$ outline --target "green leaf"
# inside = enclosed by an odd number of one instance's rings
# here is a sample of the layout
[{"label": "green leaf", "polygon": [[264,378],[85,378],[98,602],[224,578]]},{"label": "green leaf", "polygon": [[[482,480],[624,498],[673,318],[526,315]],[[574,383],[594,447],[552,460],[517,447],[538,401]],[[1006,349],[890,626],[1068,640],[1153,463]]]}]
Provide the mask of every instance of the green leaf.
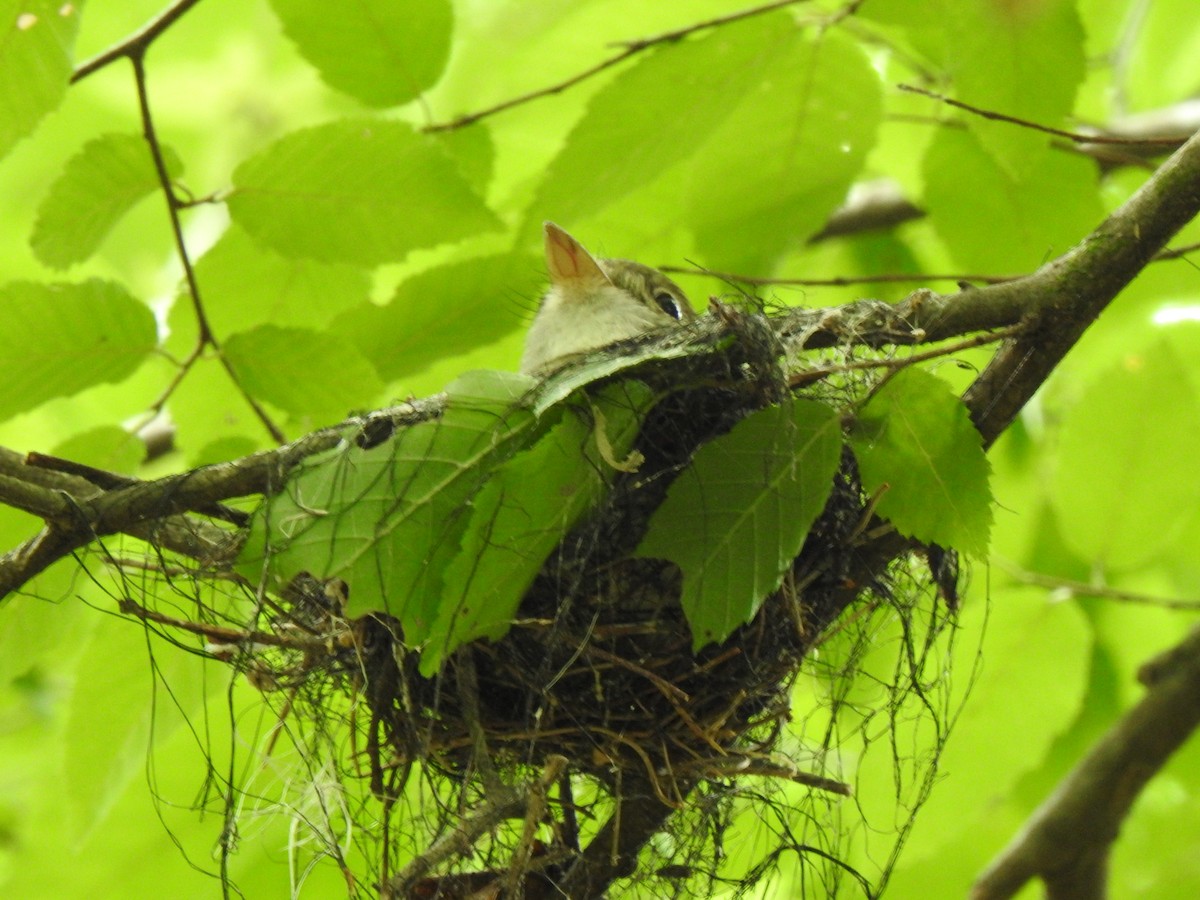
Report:
[{"label": "green leaf", "polygon": [[750,620],[766,597],[778,587],[828,498],[840,457],[842,441],[838,415],[831,409],[814,401],[798,400],[759,411],[745,418],[728,433],[700,447],[691,464],[671,485],[666,499],[653,516],[635,556],[668,559],[679,565],[683,575],[682,605],[691,627],[694,649],[725,639],[740,625]]},{"label": "green leaf", "polygon": [[615,471],[611,462],[624,460],[639,432],[640,424],[655,395],[645,384],[633,381],[614,384],[593,399],[581,394],[580,408],[568,407],[565,417],[536,443],[501,465],[472,502],[471,518],[460,549],[446,569],[432,639],[421,658],[421,673],[431,676],[455,648],[478,638],[500,639],[508,630],[522,598],[547,558],[578,518],[597,503]]},{"label": "green leaf", "polygon": [[52,453],[56,456],[112,472],[133,474],[146,456],[146,445],[137,435],[115,425],[97,427],[72,436],[53,448]]},{"label": "green leaf", "polygon": [[1018,176],[1012,175],[970,133],[950,128],[940,130],[931,143],[923,165],[926,183],[925,202],[936,230],[961,265],[969,270],[1002,273],[1028,271],[1072,246],[1104,217],[1092,161],[1059,152],[1048,153]]},{"label": "green leaf", "polygon": [[[874,0],[860,12],[861,17],[899,26],[915,52],[930,60],[925,66],[953,85],[956,98],[980,108],[1026,119],[1039,124],[1061,127],[1074,110],[1076,94],[1086,75],[1085,30],[1081,23],[1076,0],[1040,0],[1036,3],[1003,3],[990,0],[932,0],[918,4],[903,0]],[[980,116],[964,115],[962,121],[968,131],[1007,172],[1015,175],[1053,151],[1048,135],[1007,122],[991,121]],[[946,111],[945,105],[931,99],[928,112],[938,116]],[[904,51],[902,39],[896,43]]]},{"label": "green leaf", "polygon": [[[196,263],[195,269],[209,323],[217,335],[226,336],[264,322],[282,325],[322,329],[341,312],[367,300],[370,289],[370,271],[357,266],[324,263],[281,256],[255,243],[241,228],[232,225]],[[172,322],[172,331],[194,331],[194,315],[189,303],[177,301],[176,308],[181,315]]]},{"label": "green leaf", "polygon": [[351,442],[314,461],[290,480],[282,493],[268,500],[257,513],[239,565],[251,579],[266,573],[283,584],[302,570],[321,578],[342,577],[349,587],[348,616],[384,611],[400,619],[407,644],[418,645],[428,638],[435,617],[443,569],[457,551],[473,498],[498,465],[536,437],[534,416],[518,404],[534,380],[514,373],[478,372],[466,374],[448,388],[447,406],[439,418],[399,430],[389,441],[364,450]]},{"label": "green leaf", "polygon": [[831,212],[844,200],[853,181],[858,178],[883,116],[880,79],[861,48],[840,34],[827,32],[812,40],[795,30],[789,40],[774,47],[772,58],[760,76],[762,82],[744,96],[735,112],[713,131],[696,158],[687,199],[687,221],[695,228],[701,257],[708,265],[728,271],[765,272],[785,251],[820,230]]},{"label": "green leaf", "polygon": [[116,283],[93,279],[80,284],[15,282],[0,286],[0,410],[0,420],[58,397],[69,396],[96,384],[120,381],[134,372],[156,347],[156,327],[153,313]]},{"label": "green leaf", "polygon": [[365,302],[336,318],[329,330],[350,340],[375,366],[384,379],[393,380],[420,370],[440,359],[483,346],[511,332],[521,325],[520,307],[532,305],[545,280],[539,260],[523,254],[506,254],[450,263],[420,273],[401,283],[386,306]]},{"label": "green leaf", "polygon": [[32,132],[40,120],[63,100],[72,72],[72,54],[79,23],[79,6],[59,0],[0,0],[0,156],[7,154],[18,140]]},{"label": "green leaf", "polygon": [[1200,398],[1189,380],[1188,368],[1165,339],[1129,353],[1120,365],[1101,373],[1064,412],[1051,491],[1052,503],[1066,542],[1088,562],[1130,568],[1160,558],[1200,504],[1200,480],[1179,475],[1193,472],[1200,451]]},{"label": "green leaf", "polygon": [[481,194],[486,194],[494,172],[496,148],[491,132],[484,128],[460,128],[455,130],[436,132],[432,136],[456,163],[460,172],[472,189]]},{"label": "green leaf", "polygon": [[323,0],[271,0],[271,5],[282,22],[285,33],[296,43],[302,55],[319,70],[324,82],[372,107],[384,107],[404,103],[419,95],[437,81],[448,60],[454,15],[449,0],[406,0],[401,4],[390,0],[358,0],[332,8]]},{"label": "green leaf", "polygon": [[663,46],[651,51],[594,96],[584,115],[551,165],[532,205],[531,223],[549,215],[567,224],[607,206],[693,154],[757,84],[777,54],[799,34],[793,21],[784,13],[760,16],[713,31],[704,37]]},{"label": "green leaf", "polygon": [[[1127,92],[1127,109],[1132,110],[1151,110],[1176,104],[1184,97],[1193,97],[1196,79],[1195,62],[1200,51],[1200,21],[1194,15],[1196,7],[1188,0],[1158,0],[1140,14],[1136,41],[1129,41],[1129,60],[1122,68],[1121,88]],[[1129,11],[1119,5],[1110,9],[1118,18],[1119,36],[1106,46],[1103,52],[1108,52],[1122,40],[1128,40]],[[1085,4],[1089,13],[1088,32],[1092,37],[1094,16],[1106,5],[1092,1]]]},{"label": "green leaf", "polygon": [[223,344],[223,352],[243,388],[253,397],[267,401],[292,414],[305,415],[322,424],[339,421],[355,406],[369,405],[383,388],[373,367],[345,340],[305,329],[263,325],[234,335]]},{"label": "green leaf", "polygon": [[892,523],[901,534],[980,556],[986,555],[992,518],[992,498],[989,483],[990,470],[979,433],[971,422],[966,407],[943,380],[913,366],[900,371],[869,399],[856,419],[849,438],[858,462],[863,486],[869,494],[883,490],[875,511]]},{"label": "green leaf", "polygon": [[[64,269],[91,256],[108,233],[135,204],[158,187],[159,183],[148,146],[142,135],[108,134],[89,141],[67,164],[39,208],[30,244],[39,259],[51,268]],[[182,173],[182,164],[170,147],[162,149],[169,173],[174,179]]]},{"label": "green leaf", "polygon": [[[981,4],[975,14],[955,18],[959,22],[952,35],[954,81],[958,99],[973,105],[1053,127],[1062,127],[1073,111],[1076,94],[1086,75],[1085,36],[1074,0],[1044,0],[1035,5]],[[1048,136],[1007,123],[968,116],[968,125],[984,146],[1010,171],[1019,172],[1037,159],[1061,152],[1050,148]]]},{"label": "green leaf", "polygon": [[403,122],[364,119],[338,121],[289,134],[237,167],[233,178],[236,188],[228,200],[231,216],[256,239],[285,255],[370,265],[400,260],[412,250],[461,239],[499,226],[499,221],[472,190],[438,141],[419,135]]}]

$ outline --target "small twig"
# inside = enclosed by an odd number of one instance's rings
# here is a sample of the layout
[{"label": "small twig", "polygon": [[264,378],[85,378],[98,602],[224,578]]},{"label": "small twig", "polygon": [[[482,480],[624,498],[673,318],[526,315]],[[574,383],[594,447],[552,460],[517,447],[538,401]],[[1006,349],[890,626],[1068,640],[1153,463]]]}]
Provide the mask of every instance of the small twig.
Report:
[{"label": "small twig", "polygon": [[561,812],[561,842],[569,850],[576,854],[580,852],[579,837],[579,831],[574,796],[570,773],[564,769],[558,779],[558,801]]},{"label": "small twig", "polygon": [[182,382],[194,364],[202,357],[205,346],[204,342],[198,340],[196,344],[185,359],[177,363],[177,370],[170,381],[155,400],[150,405],[144,422],[148,422],[163,411],[168,401]]},{"label": "small twig", "polygon": [[481,719],[480,710],[477,672],[471,648],[466,646],[457,656],[454,663],[455,681],[463,716],[473,747],[472,763],[480,772],[484,787],[489,794],[503,792],[506,788],[492,761]]},{"label": "small twig", "polygon": [[[728,283],[755,286],[843,287],[870,284],[891,284],[920,283],[936,281],[949,281],[959,284],[1000,284],[1014,281],[1025,276],[1012,274],[1004,275],[981,273],[884,273],[869,275],[822,278],[779,277],[755,276],[710,269],[700,264],[693,264],[689,266],[667,265],[657,266],[658,270],[670,274],[696,275],[709,277]],[[1155,255],[1151,262],[1162,262],[1182,258],[1200,249],[1200,241],[1164,250]]]},{"label": "small twig", "polygon": [[672,781],[672,786],[676,788],[677,797],[673,799],[666,795],[660,776],[659,769],[652,760],[649,754],[633,736],[623,732],[618,732],[608,728],[598,726],[593,729],[597,734],[601,734],[611,739],[616,746],[624,746],[633,752],[640,760],[644,766],[647,782],[652,789],[658,802],[674,810],[682,809],[684,805],[683,798],[683,792],[678,791],[678,786]]},{"label": "small twig", "polygon": [[127,53],[134,69],[135,83],[144,135],[150,150],[161,189],[166,200],[174,242],[182,267],[199,333],[197,349],[193,353],[193,359],[205,345],[213,347],[221,364],[244,400],[277,444],[285,443],[286,437],[258,402],[243,387],[236,373],[224,354],[210,326],[202,300],[199,285],[183,233],[179,204],[156,131],[149,101],[143,55],[149,44],[135,46]]},{"label": "small twig", "polygon": [[[544,799],[549,787],[564,775],[568,761],[561,755],[547,756],[542,774],[522,791],[504,785],[488,796],[483,806],[473,815],[461,818],[456,826],[433,842],[431,846],[415,858],[384,885],[384,897],[404,897],[409,887],[438,865],[454,856],[467,856],[477,840],[499,826],[503,820],[524,816],[528,823],[532,811],[537,805],[537,797]],[[530,862],[526,856],[523,869],[531,869]],[[531,839],[527,849],[533,848]]]},{"label": "small twig", "polygon": [[79,65],[74,71],[70,80],[72,84],[78,82],[120,58],[142,54],[157,38],[201,0],[178,0],[173,4],[131,36]]},{"label": "small twig", "polygon": [[508,870],[501,881],[504,896],[522,897],[521,887],[529,870],[535,846],[537,830],[546,814],[548,803],[547,797],[550,786],[563,777],[568,765],[567,758],[559,754],[552,754],[546,758],[542,775],[529,786],[527,805],[521,838],[511,857]]},{"label": "small twig", "polygon": [[972,282],[987,284],[1003,283],[1021,277],[1017,275],[997,275],[973,273],[895,273],[827,278],[807,278],[751,276],[708,269],[701,266],[690,267],[666,265],[657,268],[664,273],[702,275],[728,282],[756,286],[784,286],[839,287],[863,284],[910,283],[935,281]]},{"label": "small twig", "polygon": [[1044,125],[1025,119],[981,108],[917,86],[906,84],[897,84],[899,90],[922,95],[989,120],[1005,122],[1059,137],[1077,144],[1094,144],[1128,146],[1160,146],[1174,148],[1179,146],[1180,142],[1178,138],[1166,139],[1114,137],[1073,132]]},{"label": "small twig", "polygon": [[1157,597],[1141,593],[1090,584],[1086,582],[1028,571],[1001,560],[995,562],[1013,579],[1021,583],[1046,588],[1052,591],[1064,592],[1072,596],[1085,596],[1117,601],[1155,606],[1167,609],[1188,610],[1200,609],[1200,600],[1191,600]]},{"label": "small twig", "polygon": [[1182,258],[1200,249],[1200,242],[1197,242],[1163,250],[1155,256],[1153,261],[1167,261]]},{"label": "small twig", "polygon": [[120,612],[142,620],[164,625],[203,637],[214,643],[241,646],[263,645],[295,650],[326,649],[330,639],[328,635],[317,636],[298,634],[287,637],[268,632],[242,630],[176,618],[149,609],[128,598],[123,598],[119,605]]},{"label": "small twig", "polygon": [[647,669],[617,655],[594,645],[588,644],[585,650],[585,655],[603,659],[617,666],[625,669],[649,681],[666,697],[675,702],[690,703],[690,697],[686,692]]},{"label": "small twig", "polygon": [[461,818],[455,826],[436,840],[428,848],[413,859],[385,885],[384,896],[393,897],[409,896],[405,893],[410,886],[435,867],[451,857],[468,855],[477,841],[486,834],[494,830],[505,820],[521,815],[526,801],[517,791],[506,787],[501,793],[488,797],[481,809],[473,815]]},{"label": "small twig", "polygon": [[1023,326],[1019,324],[975,335],[960,341],[940,346],[924,352],[901,356],[852,361],[829,366],[802,369],[789,377],[789,387],[795,388],[810,384],[832,375],[855,370],[890,369],[901,369],[911,365],[951,355],[991,343],[995,343],[1015,336],[1023,331]]},{"label": "small twig", "polygon": [[199,333],[196,346],[167,390],[153,408],[158,411],[206,346],[212,346],[221,364],[242,397],[276,443],[283,444],[287,439],[261,405],[243,387],[236,373],[223,354],[209,323],[189,251],[187,247],[179,214],[184,205],[177,197],[156,130],[148,96],[144,59],[147,51],[154,41],[200,0],[180,0],[133,35],[81,65],[72,75],[73,84],[124,56],[132,64],[143,134],[148,145],[160,188],[166,200],[172,235],[182,267]]},{"label": "small twig", "polygon": [[614,46],[636,49],[643,49],[658,44],[675,42],[697,31],[729,24],[802,2],[808,2],[808,0],[776,0],[764,4],[694,23],[649,37],[614,42]]},{"label": "small twig", "polygon": [[790,781],[841,796],[852,796],[852,787],[844,782],[802,771],[789,763],[778,759],[763,759],[750,756],[732,756],[692,761],[679,765],[680,771],[694,772],[704,778],[713,779],[739,778],[748,775],[753,775]]},{"label": "small twig", "polygon": [[499,113],[544,97],[558,94],[609,69],[647,49],[658,45],[677,42],[698,31],[720,26],[809,0],[776,0],[766,4],[696,23],[650,37],[618,42],[614,45],[624,47],[621,51],[593,66],[552,85],[523,94],[478,111],[462,115],[446,122],[428,124],[422,130],[428,132],[449,131],[467,126]]}]

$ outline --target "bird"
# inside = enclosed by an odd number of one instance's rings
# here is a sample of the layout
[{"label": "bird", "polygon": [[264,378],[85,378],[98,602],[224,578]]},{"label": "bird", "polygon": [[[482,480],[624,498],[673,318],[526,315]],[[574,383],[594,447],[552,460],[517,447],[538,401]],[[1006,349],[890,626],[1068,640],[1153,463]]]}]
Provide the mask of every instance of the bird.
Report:
[{"label": "bird", "polygon": [[634,338],[653,330],[690,321],[696,317],[683,290],[663,273],[634,261],[593,257],[576,238],[549,220],[543,226],[546,263],[550,281],[526,337],[520,369],[525,375],[546,376],[581,356],[615,342]]}]

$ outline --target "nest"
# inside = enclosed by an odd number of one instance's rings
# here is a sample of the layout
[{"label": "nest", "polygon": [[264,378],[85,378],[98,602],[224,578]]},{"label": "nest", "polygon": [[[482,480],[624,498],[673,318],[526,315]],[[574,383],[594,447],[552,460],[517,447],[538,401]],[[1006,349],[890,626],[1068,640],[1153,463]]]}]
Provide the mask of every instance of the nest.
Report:
[{"label": "nest", "polygon": [[[704,357],[708,372],[689,372],[685,384],[706,384],[671,394],[644,421],[636,450],[646,459],[636,472],[619,474],[604,504],[566,535],[527,593],[514,626],[502,640],[461,647],[432,679],[421,677],[396,620],[379,613],[348,624],[340,616],[342,586],[299,575],[282,597],[276,614],[322,639],[309,642],[293,683],[331,675],[366,706],[365,745],[371,788],[387,809],[403,796],[415,771],[441,785],[433,793],[457,798],[414,848],[415,858],[396,873],[388,864],[395,850],[384,849],[377,888],[384,896],[469,896],[491,884],[497,896],[590,896],[635,868],[639,848],[700,785],[755,770],[841,792],[844,786],[799,772],[772,752],[788,715],[788,690],[816,636],[864,589],[885,590],[856,557],[852,540],[869,514],[850,451],[845,452],[830,498],[778,590],[764,600],[755,618],[722,643],[693,653],[692,635],[679,603],[681,575],[672,563],[630,556],[670,484],[702,443],[728,430],[748,413],[787,396],[772,349],[747,354],[754,341],[741,341],[739,353]],[[607,881],[571,883],[569,872],[595,842],[611,862]],[[633,822],[634,798],[642,804],[643,822]],[[525,828],[501,825],[506,818],[525,822]]]}]

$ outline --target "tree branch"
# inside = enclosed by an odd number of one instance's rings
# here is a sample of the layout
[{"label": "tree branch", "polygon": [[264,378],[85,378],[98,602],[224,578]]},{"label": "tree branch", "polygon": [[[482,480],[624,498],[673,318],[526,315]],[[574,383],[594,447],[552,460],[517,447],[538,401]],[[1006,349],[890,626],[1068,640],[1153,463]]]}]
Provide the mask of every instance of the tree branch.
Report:
[{"label": "tree branch", "polygon": [[70,80],[73,85],[120,58],[143,54],[148,47],[164,32],[201,0],[178,0],[131,36],[79,65],[74,71]]},{"label": "tree branch", "polygon": [[1144,147],[1175,148],[1179,146],[1179,137],[1138,137],[1114,135],[1106,135],[1094,132],[1089,133],[1073,132],[1048,126],[1026,119],[978,107],[917,86],[906,84],[898,84],[898,90],[928,97],[950,106],[961,109],[988,120],[1004,122],[1059,137],[1076,144],[1109,145],[1136,145]]},{"label": "tree branch", "polygon": [[56,561],[98,538],[117,533],[127,533],[207,563],[216,563],[237,552],[229,531],[182,515],[189,513],[211,514],[222,500],[277,492],[293,469],[311,455],[332,448],[349,435],[375,428],[397,428],[438,415],[444,398],[436,397],[379,411],[307,435],[291,443],[228,462],[206,466],[151,481],[133,481],[105,491],[83,478],[26,464],[25,456],[0,447],[0,502],[43,518],[47,525],[38,535],[0,558],[0,601]]},{"label": "tree branch", "polygon": [[1144,666],[1139,677],[1149,688],[1145,696],[1102,738],[1033,815],[1013,842],[994,860],[973,887],[972,900],[999,900],[1012,896],[1033,877],[1043,878],[1050,900],[1086,900],[1105,896],[1105,870],[1110,846],[1118,834],[1121,824],[1141,790],[1200,724],[1200,629],[1194,630],[1182,643]]},{"label": "tree branch", "polygon": [[[1004,345],[964,396],[987,447],[1002,433],[1088,327],[1128,283],[1161,251],[1174,234],[1200,212],[1200,133],[1171,156],[1132,197],[1073,249],[1026,278],[981,288],[976,292],[984,302],[1003,308],[1024,309],[1028,332]],[[950,308],[942,325],[953,331],[962,317]]]}]

